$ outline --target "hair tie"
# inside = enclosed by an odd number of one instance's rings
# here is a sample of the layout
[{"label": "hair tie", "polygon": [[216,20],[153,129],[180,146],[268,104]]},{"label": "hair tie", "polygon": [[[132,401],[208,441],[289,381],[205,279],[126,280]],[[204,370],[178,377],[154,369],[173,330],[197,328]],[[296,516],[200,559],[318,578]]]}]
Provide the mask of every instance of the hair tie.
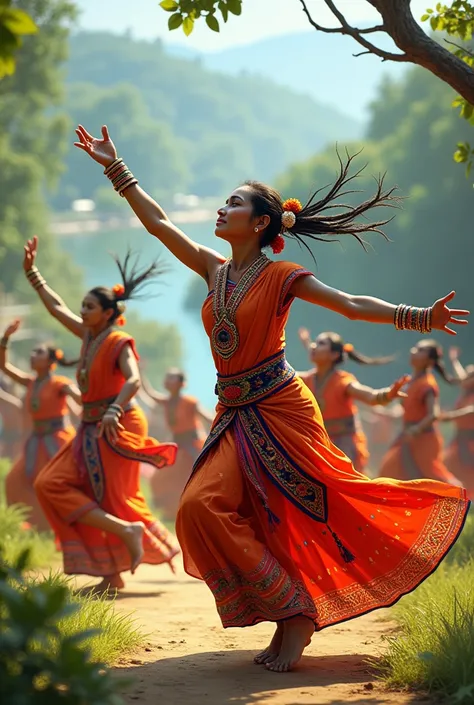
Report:
[{"label": "hair tie", "polygon": [[125,292],[125,289],[123,284],[117,284],[112,287],[112,290],[116,297],[118,296],[122,296]]},{"label": "hair tie", "polygon": [[343,349],[345,353],[351,353],[354,351],[354,347],[352,344],[348,343],[346,343],[345,345],[344,343]]},{"label": "hair tie", "polygon": [[285,246],[285,242],[284,238],[282,234],[278,234],[274,239],[271,244],[271,247],[274,254],[280,254],[283,250]]}]

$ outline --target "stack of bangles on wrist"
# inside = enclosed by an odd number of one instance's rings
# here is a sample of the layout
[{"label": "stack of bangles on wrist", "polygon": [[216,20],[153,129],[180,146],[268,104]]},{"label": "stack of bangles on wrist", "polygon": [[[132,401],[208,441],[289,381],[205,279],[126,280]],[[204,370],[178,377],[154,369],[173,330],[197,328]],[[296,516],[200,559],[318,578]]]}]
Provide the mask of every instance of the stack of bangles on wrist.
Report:
[{"label": "stack of bangles on wrist", "polygon": [[32,266],[26,273],[27,278],[34,289],[37,290],[44,286],[46,284],[46,280],[42,276],[36,266]]},{"label": "stack of bangles on wrist", "polygon": [[8,346],[9,338],[4,336],[0,340],[0,348],[2,348],[6,349]]},{"label": "stack of bangles on wrist", "polygon": [[387,404],[391,401],[389,397],[389,389],[383,389],[385,390],[381,390],[376,394],[375,399],[376,405],[383,405]]},{"label": "stack of bangles on wrist", "polygon": [[110,413],[115,415],[117,421],[122,417],[123,413],[124,413],[122,408],[119,404],[115,403],[111,403],[107,409],[107,413]]},{"label": "stack of bangles on wrist", "polygon": [[138,183],[138,181],[131,172],[121,158],[118,158],[113,162],[104,170],[104,174],[109,178],[116,192],[117,192],[123,197],[126,189]]},{"label": "stack of bangles on wrist", "polygon": [[394,324],[397,330],[412,330],[417,331],[423,334],[430,333],[432,329],[432,307],[428,308],[419,308],[408,306],[404,304],[400,304],[395,310],[394,319]]}]

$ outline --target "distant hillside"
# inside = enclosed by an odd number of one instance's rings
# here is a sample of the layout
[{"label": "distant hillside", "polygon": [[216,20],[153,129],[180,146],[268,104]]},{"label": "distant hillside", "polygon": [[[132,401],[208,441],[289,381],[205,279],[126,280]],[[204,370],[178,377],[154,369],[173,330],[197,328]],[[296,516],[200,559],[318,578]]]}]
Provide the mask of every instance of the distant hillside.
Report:
[{"label": "distant hillside", "polygon": [[[212,69],[236,75],[243,71],[268,77],[280,84],[293,87],[295,91],[306,93],[325,104],[335,107],[359,120],[366,119],[366,107],[375,98],[377,87],[383,75],[400,77],[406,68],[402,65],[389,62],[382,63],[378,57],[367,55],[356,58],[352,55],[360,51],[358,46],[351,37],[311,31],[267,39],[246,46],[233,48],[220,52],[203,54],[202,58],[204,65]],[[371,35],[374,42],[387,49],[392,47],[386,35]],[[182,48],[175,47],[172,51],[183,52]]]},{"label": "distant hillside", "polygon": [[[334,109],[310,97],[288,89],[284,90],[268,78],[224,75],[205,66],[202,59],[191,60],[171,55],[159,40],[153,42],[133,40],[132,36],[82,32],[71,38],[67,77],[68,94],[67,109],[74,125],[81,121],[96,133],[106,121],[121,151],[150,190],[160,196],[178,191],[192,192],[202,196],[222,195],[237,182],[247,178],[272,180],[294,162],[307,158],[329,143],[349,141],[361,135],[362,125],[350,116],[350,105]],[[68,171],[63,177],[55,205],[63,208],[74,198],[98,198],[97,190],[108,199],[109,193],[103,194],[103,179],[86,165],[83,155],[72,149],[67,156]]]}]

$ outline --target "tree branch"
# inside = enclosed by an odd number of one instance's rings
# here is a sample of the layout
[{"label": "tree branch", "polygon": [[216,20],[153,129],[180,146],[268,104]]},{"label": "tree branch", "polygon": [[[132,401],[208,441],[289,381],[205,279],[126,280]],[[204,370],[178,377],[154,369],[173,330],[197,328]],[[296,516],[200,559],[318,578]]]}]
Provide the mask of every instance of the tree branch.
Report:
[{"label": "tree branch", "polygon": [[400,62],[408,61],[404,54],[397,54],[385,51],[377,47],[366,39],[363,35],[371,33],[383,31],[387,32],[385,25],[380,25],[364,29],[355,28],[350,25],[342,14],[337,8],[332,0],[324,0],[325,3],[338,20],[341,26],[333,28],[328,28],[318,24],[312,17],[309,11],[305,0],[300,0],[304,11],[310,23],[316,30],[328,33],[336,33],[351,36],[367,50],[363,53],[371,53],[377,55],[383,60],[388,60]]},{"label": "tree branch", "polygon": [[[474,105],[474,69],[467,63],[427,35],[414,19],[410,6],[412,0],[365,0],[376,9],[382,18],[383,24],[364,30],[353,27],[349,24],[333,0],[323,0],[339,23],[339,27],[329,28],[319,25],[311,16],[305,0],[300,0],[301,4],[310,24],[318,31],[329,33],[337,33],[350,36],[366,50],[356,55],[371,53],[385,60],[400,62],[409,62],[425,68],[450,86],[469,103]],[[367,40],[363,35],[383,30],[392,40],[403,53],[399,54],[382,50]]]}]

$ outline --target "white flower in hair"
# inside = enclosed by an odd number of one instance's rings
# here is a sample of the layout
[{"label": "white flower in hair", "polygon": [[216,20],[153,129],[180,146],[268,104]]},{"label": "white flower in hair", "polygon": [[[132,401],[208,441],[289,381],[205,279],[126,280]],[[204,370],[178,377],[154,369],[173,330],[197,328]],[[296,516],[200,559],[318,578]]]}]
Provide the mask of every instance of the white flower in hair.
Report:
[{"label": "white flower in hair", "polygon": [[122,314],[124,313],[126,309],[126,305],[125,302],[121,301],[118,301],[117,304],[117,310]]},{"label": "white flower in hair", "polygon": [[296,216],[294,212],[292,211],[284,211],[282,214],[282,224],[285,229],[288,229],[294,226],[296,222]]}]

